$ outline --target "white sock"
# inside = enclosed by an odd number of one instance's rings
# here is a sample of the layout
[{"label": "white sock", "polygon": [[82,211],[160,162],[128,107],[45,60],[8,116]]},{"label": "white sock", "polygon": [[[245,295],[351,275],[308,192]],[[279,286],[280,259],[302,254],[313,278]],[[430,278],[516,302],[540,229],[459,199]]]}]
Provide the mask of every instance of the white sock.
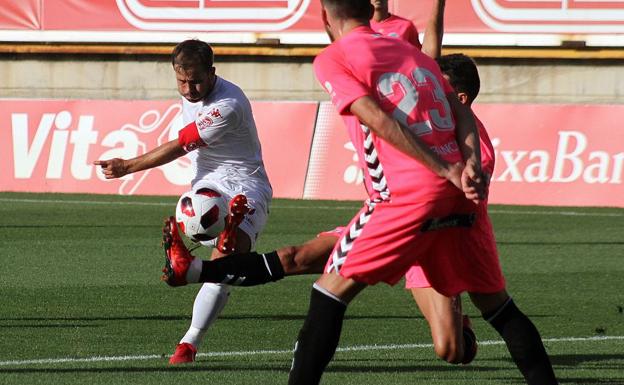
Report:
[{"label": "white sock", "polygon": [[181,339],[180,343],[191,343],[196,349],[200,345],[206,332],[218,317],[225,306],[229,297],[230,290],[228,285],[209,283],[204,283],[196,296],[193,308],[193,313],[191,325],[184,337]]}]

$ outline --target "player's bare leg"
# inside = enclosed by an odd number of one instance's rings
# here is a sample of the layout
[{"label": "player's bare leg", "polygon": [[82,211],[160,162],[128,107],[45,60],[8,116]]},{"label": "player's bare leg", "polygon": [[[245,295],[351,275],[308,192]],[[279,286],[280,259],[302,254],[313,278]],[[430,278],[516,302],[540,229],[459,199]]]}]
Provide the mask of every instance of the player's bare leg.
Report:
[{"label": "player's bare leg", "polygon": [[476,336],[472,330],[469,318],[462,314],[461,298],[459,296],[453,297],[448,297],[438,293],[434,288],[412,288],[411,292],[418,306],[429,324],[435,352],[440,358],[450,363],[458,363],[467,364],[473,360],[477,351]]},{"label": "player's bare leg", "polygon": [[[195,361],[195,354],[208,329],[216,320],[228,301],[230,290],[228,285],[217,283],[204,283],[194,301],[191,325],[178,345],[169,362],[173,364],[189,363]],[[247,198],[243,195],[237,195],[230,202],[225,227],[218,239],[217,246],[213,251],[213,259],[234,252],[248,252],[251,244],[249,236],[238,228],[248,211]]]},{"label": "player's bare leg", "polygon": [[538,330],[527,316],[519,310],[505,289],[495,293],[469,293],[473,303],[481,312],[484,319],[494,327],[504,340],[513,360],[529,385],[554,385],[558,384],[549,358],[544,347]]},{"label": "player's bare leg", "polygon": [[317,280],[312,290],[308,312],[303,325],[299,333],[295,349],[293,362],[288,381],[288,385],[315,385],[319,383],[324,370],[333,357],[339,341],[345,311],[348,304],[366,285],[350,279],[346,279],[334,273],[325,273]]},{"label": "player's bare leg", "polygon": [[328,258],[338,238],[337,236],[329,235],[321,235],[300,245],[294,246],[289,246],[281,248],[276,251],[279,257],[281,264],[286,276],[294,275],[322,273]]}]

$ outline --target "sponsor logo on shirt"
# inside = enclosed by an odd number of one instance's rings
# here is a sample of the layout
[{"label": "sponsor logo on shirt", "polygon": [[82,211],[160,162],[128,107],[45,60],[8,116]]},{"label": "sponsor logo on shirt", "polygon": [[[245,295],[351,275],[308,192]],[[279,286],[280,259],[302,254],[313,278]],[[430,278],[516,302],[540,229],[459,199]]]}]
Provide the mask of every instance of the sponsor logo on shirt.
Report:
[{"label": "sponsor logo on shirt", "polygon": [[210,126],[212,126],[214,122],[212,118],[206,114],[202,114],[200,113],[197,120],[197,126],[199,130],[201,130],[205,129]]}]

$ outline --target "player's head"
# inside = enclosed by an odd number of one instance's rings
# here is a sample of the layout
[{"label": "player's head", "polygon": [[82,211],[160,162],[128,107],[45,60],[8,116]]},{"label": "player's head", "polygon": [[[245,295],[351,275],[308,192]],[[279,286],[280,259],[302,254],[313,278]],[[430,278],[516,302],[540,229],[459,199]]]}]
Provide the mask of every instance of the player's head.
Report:
[{"label": "player's head", "polygon": [[349,25],[353,26],[358,24],[365,25],[369,25],[369,21],[373,14],[374,10],[370,0],[321,0],[322,6],[322,18],[327,33],[332,41],[336,40],[341,34],[343,27]]},{"label": "player's head", "polygon": [[197,102],[201,100],[213,90],[216,78],[214,64],[214,56],[212,48],[205,42],[198,40],[185,40],[177,45],[172,52],[172,64],[175,72],[177,83],[179,93],[190,102]]},{"label": "player's head", "polygon": [[479,93],[480,87],[480,79],[477,67],[474,61],[469,57],[463,54],[452,54],[448,55],[444,55],[436,59],[437,62],[442,72],[454,89],[460,101],[464,104],[471,105]]}]

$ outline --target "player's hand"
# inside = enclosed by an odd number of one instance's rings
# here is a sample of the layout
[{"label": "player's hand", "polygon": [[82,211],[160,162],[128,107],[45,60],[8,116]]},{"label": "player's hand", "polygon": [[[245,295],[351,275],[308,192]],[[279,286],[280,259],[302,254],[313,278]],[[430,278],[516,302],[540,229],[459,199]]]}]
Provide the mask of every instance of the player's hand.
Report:
[{"label": "player's hand", "polygon": [[482,172],[480,166],[472,163],[467,163],[462,172],[461,179],[461,188],[465,194],[466,198],[478,204],[481,201],[485,199],[488,181]]},{"label": "player's hand", "polygon": [[124,175],[128,174],[126,162],[124,159],[116,158],[106,160],[96,160],[93,164],[97,166],[101,166],[104,175],[106,179],[111,179],[123,177]]}]

